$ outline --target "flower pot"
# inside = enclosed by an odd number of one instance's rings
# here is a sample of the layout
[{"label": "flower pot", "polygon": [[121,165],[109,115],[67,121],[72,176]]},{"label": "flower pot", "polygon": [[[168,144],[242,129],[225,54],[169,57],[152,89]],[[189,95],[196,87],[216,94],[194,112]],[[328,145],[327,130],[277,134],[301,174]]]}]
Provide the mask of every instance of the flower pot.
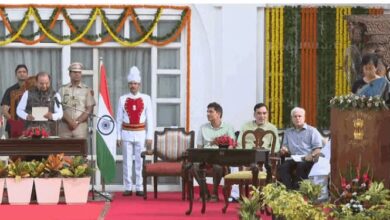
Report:
[{"label": "flower pot", "polygon": [[68,204],[82,204],[87,202],[89,189],[90,181],[90,177],[84,177],[82,178],[63,178],[63,183],[65,198],[65,202]]},{"label": "flower pot", "polygon": [[30,203],[31,196],[33,184],[33,178],[22,178],[18,180],[14,178],[6,178],[6,183],[9,203],[13,205],[25,205]]},{"label": "flower pot", "polygon": [[46,204],[44,205],[51,204],[56,204],[59,202],[59,198],[61,185],[62,178],[34,178],[34,182],[37,196],[37,200],[38,204]]},{"label": "flower pot", "polygon": [[2,203],[3,195],[5,180],[5,178],[0,178],[0,205]]}]

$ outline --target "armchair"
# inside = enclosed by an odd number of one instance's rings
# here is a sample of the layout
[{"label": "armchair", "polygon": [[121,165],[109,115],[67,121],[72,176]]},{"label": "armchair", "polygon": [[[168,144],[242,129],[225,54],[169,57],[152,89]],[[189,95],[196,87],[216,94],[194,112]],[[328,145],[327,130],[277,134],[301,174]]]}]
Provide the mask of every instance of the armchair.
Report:
[{"label": "armchair", "polygon": [[[153,176],[154,198],[157,198],[157,182],[159,176],[178,176],[182,177],[182,199],[185,200],[185,194],[186,178],[184,171],[185,162],[186,158],[185,154],[187,149],[194,148],[194,131],[187,132],[182,128],[164,128],[163,132],[156,131],[154,135],[154,148],[152,152],[145,151],[140,155],[143,159],[143,176],[144,198],[146,201],[147,197],[147,189],[146,185],[147,181],[147,177]],[[153,155],[153,163],[146,163],[146,155]]]}]

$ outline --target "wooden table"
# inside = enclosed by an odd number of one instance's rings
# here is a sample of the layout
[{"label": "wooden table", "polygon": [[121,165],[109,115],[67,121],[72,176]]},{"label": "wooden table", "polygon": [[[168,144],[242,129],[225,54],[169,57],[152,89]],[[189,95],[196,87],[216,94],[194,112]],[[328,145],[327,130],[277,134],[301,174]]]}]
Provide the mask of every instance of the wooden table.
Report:
[{"label": "wooden table", "polygon": [[48,138],[40,139],[22,139],[12,138],[8,139],[0,140],[0,156],[12,156],[16,155],[25,156],[46,156],[52,154],[63,153],[66,155],[78,155],[87,156],[88,152],[87,147],[87,139],[68,139],[62,138],[52,139]]},{"label": "wooden table", "polygon": [[188,158],[188,162],[186,165],[186,176],[188,176],[187,185],[187,190],[190,204],[189,205],[189,210],[185,212],[187,216],[192,213],[193,200],[193,168],[193,163],[200,163],[200,167],[201,171],[200,174],[200,178],[202,183],[200,183],[202,202],[202,207],[201,214],[205,213],[206,205],[205,197],[206,183],[205,179],[206,168],[205,164],[218,164],[224,166],[247,166],[251,167],[253,179],[252,178],[253,185],[258,186],[258,177],[259,169],[257,165],[260,163],[264,163],[265,165],[267,174],[266,181],[270,182],[272,177],[271,170],[270,166],[268,165],[269,157],[269,150],[259,149],[188,149],[187,152]]}]

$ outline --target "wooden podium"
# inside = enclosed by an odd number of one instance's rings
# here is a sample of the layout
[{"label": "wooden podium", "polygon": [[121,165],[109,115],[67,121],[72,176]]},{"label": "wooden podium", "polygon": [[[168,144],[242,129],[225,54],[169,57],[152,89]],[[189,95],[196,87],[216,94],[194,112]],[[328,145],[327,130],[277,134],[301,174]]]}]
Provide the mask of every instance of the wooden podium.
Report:
[{"label": "wooden podium", "polygon": [[364,110],[342,110],[334,108],[331,111],[331,184],[340,189],[340,174],[344,176],[347,172],[349,164],[356,167],[361,159],[362,173],[365,168],[369,167],[375,181],[384,181],[385,187],[390,188],[390,110]]},{"label": "wooden podium", "polygon": [[35,156],[37,155],[42,156],[46,156],[52,154],[63,153],[66,155],[81,155],[86,157],[88,153],[87,144],[87,139],[67,139],[63,138],[53,139],[46,138],[42,139],[22,139],[12,138],[8,139],[0,140],[0,156]]}]

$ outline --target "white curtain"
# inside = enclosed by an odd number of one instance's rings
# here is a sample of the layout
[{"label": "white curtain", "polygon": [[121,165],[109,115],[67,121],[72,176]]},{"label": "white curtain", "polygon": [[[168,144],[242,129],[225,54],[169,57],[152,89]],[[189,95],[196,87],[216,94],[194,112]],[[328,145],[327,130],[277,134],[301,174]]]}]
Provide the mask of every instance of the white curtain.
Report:
[{"label": "white curtain", "polygon": [[45,48],[1,48],[0,53],[0,67],[1,65],[0,72],[1,79],[0,82],[0,96],[2,97],[6,89],[12,85],[16,83],[15,69],[18,64],[25,64],[29,70],[29,75],[34,75],[39,72],[44,71],[50,73],[52,76],[52,85],[54,90],[57,90],[61,83],[61,49]]},{"label": "white curtain", "polygon": [[117,102],[120,96],[129,92],[127,80],[127,76],[129,71],[132,66],[137,66],[141,73],[141,92],[151,95],[151,49],[143,48],[99,48],[99,57],[102,57],[106,70],[108,85],[110,93],[110,98],[113,106],[114,112],[116,112]]}]

